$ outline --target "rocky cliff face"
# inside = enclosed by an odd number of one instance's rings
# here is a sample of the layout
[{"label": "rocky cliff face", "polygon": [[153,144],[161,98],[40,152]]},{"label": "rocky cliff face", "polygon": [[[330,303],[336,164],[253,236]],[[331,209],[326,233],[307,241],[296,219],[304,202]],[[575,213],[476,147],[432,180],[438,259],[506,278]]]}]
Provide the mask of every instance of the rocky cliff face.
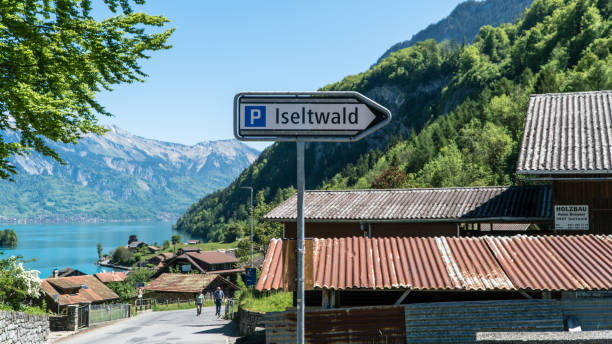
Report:
[{"label": "rocky cliff face", "polygon": [[258,156],[257,151],[235,140],[205,141],[191,146],[142,138],[112,125],[104,136],[88,135],[75,145],[70,145],[51,143],[51,147],[58,151],[67,164],[62,165],[38,154],[14,157],[14,162],[20,172],[15,182],[0,181],[0,218],[11,221],[18,219],[62,221],[71,218],[87,219],[92,218],[113,220],[142,218],[173,217],[185,210],[190,204],[206,194],[228,184]]}]

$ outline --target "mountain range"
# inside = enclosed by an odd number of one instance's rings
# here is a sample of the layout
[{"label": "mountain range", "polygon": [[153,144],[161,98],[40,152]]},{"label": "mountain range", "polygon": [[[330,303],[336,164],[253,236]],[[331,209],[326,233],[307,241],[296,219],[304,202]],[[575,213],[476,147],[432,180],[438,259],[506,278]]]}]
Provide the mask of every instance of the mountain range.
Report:
[{"label": "mountain range", "polygon": [[[14,182],[4,180],[0,181],[0,222],[62,222],[112,220],[158,219],[172,219],[184,212],[190,204],[203,196],[228,184],[245,168],[256,159],[259,152],[236,140],[203,141],[192,146],[159,141],[136,136],[116,126],[109,126],[106,134],[100,136],[88,134],[75,145],[48,142],[60,155],[66,164],[60,164],[54,160],[35,153],[14,157],[12,162],[19,169]],[[19,140],[16,133],[4,133],[9,140]]]}]

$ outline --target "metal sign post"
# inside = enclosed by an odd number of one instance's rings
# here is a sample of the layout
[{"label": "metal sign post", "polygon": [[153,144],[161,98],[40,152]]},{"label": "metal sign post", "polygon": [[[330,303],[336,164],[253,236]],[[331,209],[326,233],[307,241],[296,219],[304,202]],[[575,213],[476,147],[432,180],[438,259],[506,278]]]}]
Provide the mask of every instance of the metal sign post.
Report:
[{"label": "metal sign post", "polygon": [[234,99],[234,134],[237,139],[244,141],[296,141],[297,165],[297,305],[297,344],[304,344],[305,325],[304,244],[305,231],[304,220],[305,160],[304,154],[305,142],[350,142],[359,140],[386,125],[391,119],[390,111],[366,97],[356,92],[247,92],[237,94]]}]

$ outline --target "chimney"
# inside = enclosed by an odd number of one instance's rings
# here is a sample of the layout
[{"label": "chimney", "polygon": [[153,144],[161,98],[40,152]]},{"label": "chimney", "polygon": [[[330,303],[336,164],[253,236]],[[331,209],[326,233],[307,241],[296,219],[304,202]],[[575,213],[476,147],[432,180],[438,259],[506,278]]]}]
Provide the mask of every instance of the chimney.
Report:
[{"label": "chimney", "polygon": [[53,278],[58,278],[59,274],[59,272],[57,268],[54,268],[53,273]]}]

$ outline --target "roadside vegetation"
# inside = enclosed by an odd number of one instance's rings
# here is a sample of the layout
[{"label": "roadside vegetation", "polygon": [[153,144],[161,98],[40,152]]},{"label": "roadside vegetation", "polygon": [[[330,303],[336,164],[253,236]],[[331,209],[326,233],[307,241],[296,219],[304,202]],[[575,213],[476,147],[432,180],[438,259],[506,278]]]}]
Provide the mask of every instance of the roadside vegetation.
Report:
[{"label": "roadside vegetation", "polygon": [[[252,288],[246,287],[240,275],[237,277],[237,284],[241,289],[236,293],[234,297],[237,301],[239,307],[253,311],[264,312],[271,312],[284,311],[288,307],[292,307],[293,303],[293,295],[291,292],[277,291],[266,291],[260,292]],[[260,271],[258,271],[257,277],[259,278]]]},{"label": "roadside vegetation", "polygon": [[40,280],[38,277],[38,271],[32,270],[26,270],[23,266],[23,260],[19,257],[11,257],[4,259],[0,259],[0,310],[5,310],[26,312],[30,314],[47,314],[46,306],[44,302],[40,303],[37,302],[42,294],[40,287]]}]

